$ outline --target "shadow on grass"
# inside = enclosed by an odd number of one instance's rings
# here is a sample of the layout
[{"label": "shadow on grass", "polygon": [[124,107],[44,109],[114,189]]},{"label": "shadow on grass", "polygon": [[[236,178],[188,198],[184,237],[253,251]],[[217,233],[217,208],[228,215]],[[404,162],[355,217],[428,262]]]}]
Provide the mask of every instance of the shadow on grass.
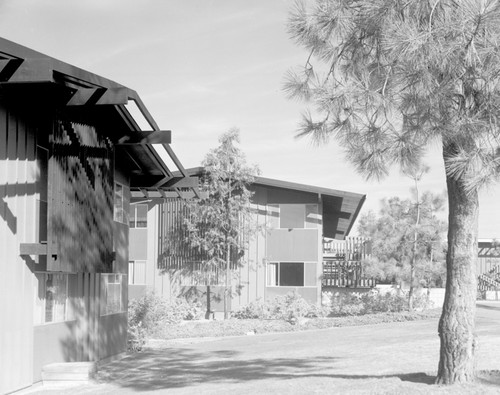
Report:
[{"label": "shadow on grass", "polygon": [[482,384],[487,385],[493,386],[500,387],[500,370],[490,370],[488,371],[482,371],[478,372],[477,381]]},{"label": "shadow on grass", "polygon": [[384,375],[366,375],[328,374],[337,368],[341,368],[341,358],[327,357],[310,359],[306,358],[270,358],[238,359],[239,352],[231,350],[224,350],[213,352],[201,352],[179,348],[170,348],[162,350],[149,350],[126,358],[100,368],[96,381],[103,383],[110,383],[126,388],[143,391],[189,387],[201,384],[216,383],[236,383],[266,380],[266,379],[281,380],[307,378],[325,378],[353,380],[372,379],[399,378],[400,380],[423,384],[434,384],[435,377],[423,373]]}]

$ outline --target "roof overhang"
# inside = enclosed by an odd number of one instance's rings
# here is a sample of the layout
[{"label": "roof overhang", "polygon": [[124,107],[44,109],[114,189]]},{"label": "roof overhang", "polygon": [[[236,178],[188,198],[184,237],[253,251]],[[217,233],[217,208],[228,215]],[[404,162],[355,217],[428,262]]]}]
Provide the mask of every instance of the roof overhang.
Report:
[{"label": "roof overhang", "polygon": [[366,198],[366,195],[344,191],[278,180],[261,177],[256,177],[254,184],[314,194],[320,198],[322,203],[323,236],[327,238],[336,239],[343,239],[348,236],[352,228]]},{"label": "roof overhang", "polygon": [[[177,193],[182,188],[192,189],[197,183],[197,179],[190,179],[181,163],[171,148],[171,131],[160,129],[139,96],[135,91],[115,82],[15,43],[0,37],[0,94],[23,104],[29,101],[34,105],[43,107],[48,101],[72,113],[91,113],[102,118],[111,117],[120,121],[120,126],[113,122],[109,137],[116,147],[118,155],[123,155],[131,165],[132,170],[131,185],[132,190],[155,190],[161,186],[164,190],[171,190]],[[138,117],[128,110],[131,104],[138,109],[139,115],[145,120],[146,128],[139,126]],[[162,158],[163,154],[167,155],[176,168],[169,168]],[[173,175],[177,171],[181,176]]]},{"label": "roof overhang", "polygon": [[[296,183],[256,176],[253,184],[271,188],[276,188],[312,194],[321,199],[322,205],[323,237],[341,240],[348,236],[365,201],[366,195],[350,192]],[[186,173],[191,176],[201,177],[204,171],[204,167],[186,168]]]}]

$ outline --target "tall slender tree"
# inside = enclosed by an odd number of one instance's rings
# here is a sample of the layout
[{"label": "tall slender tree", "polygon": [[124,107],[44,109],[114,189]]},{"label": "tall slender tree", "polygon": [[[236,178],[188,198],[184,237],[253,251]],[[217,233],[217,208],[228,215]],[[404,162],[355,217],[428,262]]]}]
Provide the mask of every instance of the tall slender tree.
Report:
[{"label": "tall slender tree", "polygon": [[[248,245],[247,241],[258,229],[252,225],[251,191],[249,187],[259,172],[257,166],[247,166],[245,156],[236,144],[239,143],[239,130],[231,129],[219,138],[220,145],[209,151],[203,162],[204,172],[202,176],[202,189],[206,197],[189,201],[187,208],[188,215],[185,220],[187,240],[191,247],[198,249],[203,258],[202,265],[202,271],[207,275],[215,271],[224,273],[224,317],[228,318],[229,299],[231,298],[231,289],[232,267],[237,267],[241,260]],[[207,288],[207,304],[210,304],[210,288]]]},{"label": "tall slender tree", "polygon": [[417,165],[430,144],[440,144],[445,167],[449,206],[449,217],[446,296],[439,325],[439,333],[441,346],[437,382],[448,384],[474,380],[476,338],[474,333],[476,285],[475,261],[477,256],[478,191],[483,186],[499,178],[500,166],[499,132],[500,110],[500,1],[494,0],[317,0],[313,3],[299,3],[290,14],[288,27],[291,37],[309,53],[304,66],[288,73],[284,88],[289,97],[301,99],[314,104],[314,113],[305,113],[298,136],[311,136],[318,143],[327,142],[332,136],[345,150],[348,158],[363,175],[378,178],[387,175],[392,164],[407,169]]},{"label": "tall slender tree", "polygon": [[381,280],[395,280],[400,286],[403,282],[409,284],[408,302],[409,310],[413,309],[414,288],[424,285],[428,287],[433,285],[442,274],[443,256],[445,249],[444,235],[446,231],[446,223],[436,215],[443,209],[444,197],[430,192],[423,192],[418,199],[401,199],[397,197],[382,200],[380,213],[376,216],[371,212],[362,215],[359,222],[358,231],[361,236],[370,240],[372,247],[370,257],[364,261],[364,271],[367,276],[377,278]]}]

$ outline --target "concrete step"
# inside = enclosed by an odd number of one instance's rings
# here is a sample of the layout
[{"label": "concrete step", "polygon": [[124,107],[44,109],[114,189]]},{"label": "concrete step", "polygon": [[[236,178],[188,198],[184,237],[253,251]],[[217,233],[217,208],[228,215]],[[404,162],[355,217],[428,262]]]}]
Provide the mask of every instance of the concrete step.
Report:
[{"label": "concrete step", "polygon": [[65,382],[87,382],[97,370],[96,362],[68,362],[66,363],[54,363],[46,365],[42,368],[41,378],[44,383]]}]

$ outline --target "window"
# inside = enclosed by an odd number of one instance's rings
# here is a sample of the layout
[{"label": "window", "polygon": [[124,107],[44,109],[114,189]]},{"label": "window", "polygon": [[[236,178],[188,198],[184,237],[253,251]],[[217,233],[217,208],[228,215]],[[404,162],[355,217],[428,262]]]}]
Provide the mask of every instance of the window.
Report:
[{"label": "window", "polygon": [[304,228],[305,218],[305,206],[296,204],[284,204],[280,206],[280,228],[290,229],[293,228]]},{"label": "window", "polygon": [[275,262],[273,263],[269,263],[267,269],[267,286],[304,286],[304,262]]},{"label": "window", "polygon": [[317,228],[320,223],[321,225],[321,218],[318,213],[318,204],[268,204],[267,209],[268,223],[271,228],[293,229],[310,228]]},{"label": "window", "polygon": [[141,261],[137,260],[135,261],[129,261],[129,270],[128,283],[134,285],[141,285],[146,284],[146,261]]},{"label": "window", "polygon": [[115,183],[114,198],[114,221],[119,222],[125,224],[129,223],[128,219],[129,203],[129,188],[119,183]]},{"label": "window", "polygon": [[130,221],[129,222],[130,228],[147,228],[147,216],[148,208],[147,204],[137,204],[131,203],[130,206],[129,217]]},{"label": "window", "polygon": [[36,185],[38,195],[37,204],[37,216],[38,220],[36,224],[37,226],[37,230],[38,242],[43,243],[47,243],[47,230],[48,190],[48,150],[37,145],[36,150],[38,170]]},{"label": "window", "polygon": [[34,317],[34,324],[36,325],[68,321],[74,319],[73,307],[70,302],[71,300],[69,292],[71,287],[76,285],[76,275],[72,274],[50,273],[35,273],[37,281],[35,298]]},{"label": "window", "polygon": [[101,276],[103,295],[102,293],[101,316],[106,315],[119,313],[124,311],[125,307],[125,303],[123,303],[122,296],[122,287],[123,275],[119,274],[102,274]]}]

